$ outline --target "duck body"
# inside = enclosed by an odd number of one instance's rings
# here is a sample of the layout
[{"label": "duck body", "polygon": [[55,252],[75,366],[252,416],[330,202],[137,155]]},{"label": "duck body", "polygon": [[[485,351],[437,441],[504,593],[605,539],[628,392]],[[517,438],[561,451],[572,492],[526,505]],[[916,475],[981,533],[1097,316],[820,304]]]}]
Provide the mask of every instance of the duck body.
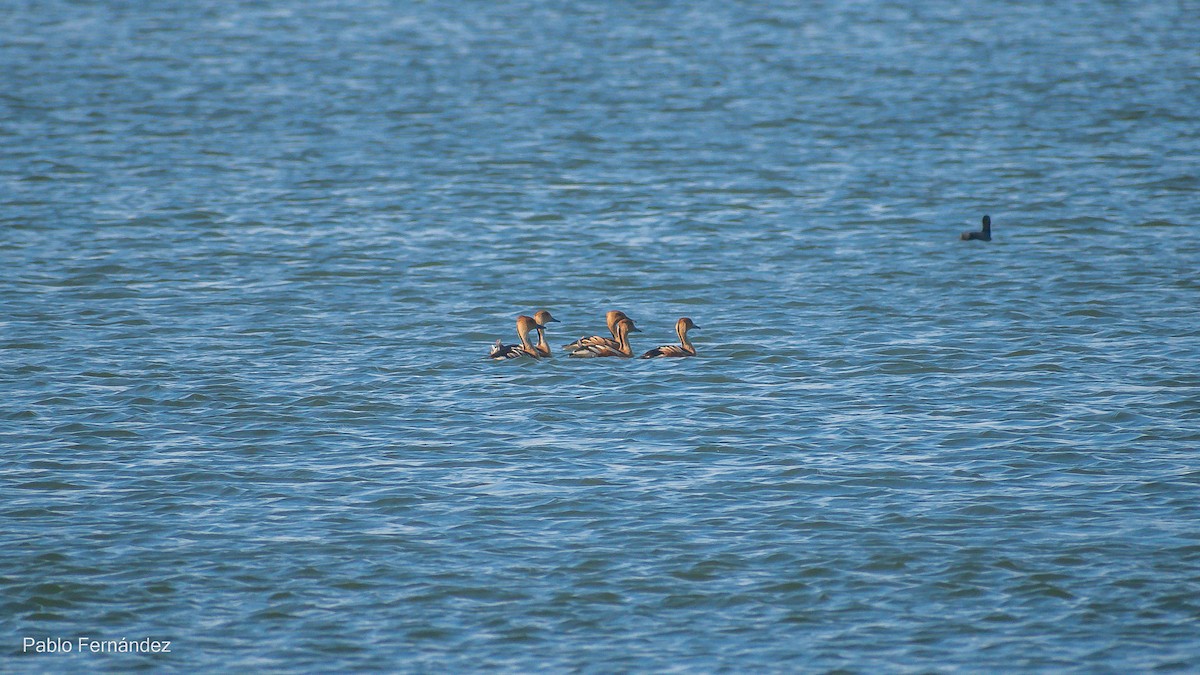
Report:
[{"label": "duck body", "polygon": [[493,360],[504,360],[528,356],[535,358],[539,357],[535,347],[528,349],[521,345],[503,345],[500,339],[497,339],[489,354],[489,358]]},{"label": "duck body", "polygon": [[678,345],[663,345],[650,350],[643,354],[640,358],[645,359],[665,357],[690,357],[696,355],[694,347]]},{"label": "duck body", "polygon": [[582,337],[572,343],[563,346],[563,350],[573,352],[585,347],[605,345],[615,349],[619,349],[619,344],[616,333],[616,324],[622,320],[628,320],[633,323],[622,311],[616,310],[611,310],[606,313],[606,322],[609,330],[612,336],[611,338],[599,336]]},{"label": "duck body", "polygon": [[622,357],[627,358],[632,356],[632,350],[628,354],[620,348],[607,345],[593,344],[578,348],[570,353],[569,356],[575,358],[617,357]]},{"label": "duck body", "polygon": [[645,352],[640,358],[645,359],[667,357],[690,357],[696,355],[696,350],[687,338],[688,329],[700,329],[689,317],[683,317],[676,322],[676,332],[680,339],[680,345],[663,345]]},{"label": "duck body", "polygon": [[990,216],[986,215],[982,217],[982,227],[981,231],[971,231],[961,233],[960,239],[964,241],[976,240],[981,241],[991,241],[991,221]]},{"label": "duck body", "polygon": [[632,350],[628,341],[628,332],[640,332],[629,318],[618,320],[614,328],[615,338],[612,342],[605,338],[594,343],[578,345],[569,355],[576,358],[615,357],[623,357],[627,358],[632,356]]},{"label": "duck body", "polygon": [[540,325],[531,317],[523,315],[517,318],[516,326],[520,343],[515,345],[503,345],[501,340],[497,339],[488,356],[491,360],[506,360],[528,356],[534,358],[539,357],[536,347],[529,341],[529,333],[535,330],[539,330],[545,327]]}]

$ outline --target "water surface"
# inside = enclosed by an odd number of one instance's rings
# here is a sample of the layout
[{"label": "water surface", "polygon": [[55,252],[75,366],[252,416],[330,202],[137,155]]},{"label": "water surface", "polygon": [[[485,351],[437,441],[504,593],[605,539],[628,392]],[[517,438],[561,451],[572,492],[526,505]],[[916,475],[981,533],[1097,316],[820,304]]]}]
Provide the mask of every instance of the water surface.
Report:
[{"label": "water surface", "polygon": [[[48,1],[0,7],[0,439],[0,651],[5,669],[536,671],[1190,671],[1200,668],[1200,271],[1200,70],[1195,3],[801,3],[787,8],[713,2],[511,3],[303,2],[141,3]],[[671,342],[677,317],[695,318],[697,359],[488,362],[492,340],[513,341],[516,315],[551,309],[554,345],[603,330],[603,311],[619,307],[639,322],[635,351]],[[169,656],[21,655],[22,637],[173,640]],[[987,212],[995,223],[992,243],[958,241]]]}]

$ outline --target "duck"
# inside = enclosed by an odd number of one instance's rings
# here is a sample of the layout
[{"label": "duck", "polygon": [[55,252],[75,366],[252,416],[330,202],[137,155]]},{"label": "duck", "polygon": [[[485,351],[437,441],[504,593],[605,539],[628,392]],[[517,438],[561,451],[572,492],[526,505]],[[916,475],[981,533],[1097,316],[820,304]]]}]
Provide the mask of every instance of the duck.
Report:
[{"label": "duck", "polygon": [[641,332],[634,325],[631,319],[625,318],[616,322],[614,332],[616,344],[612,345],[605,343],[590,344],[581,346],[570,353],[571,357],[585,358],[598,357],[632,357],[632,350],[628,341],[628,332]]},{"label": "duck", "polygon": [[545,325],[551,322],[561,322],[557,319],[553,318],[550,312],[546,310],[539,310],[533,316],[534,321],[538,324],[537,330],[539,341],[534,347],[539,356],[544,357],[548,357],[552,356],[551,350],[545,338]]},{"label": "duck", "polygon": [[663,345],[645,352],[640,358],[645,359],[661,357],[690,357],[696,355],[696,350],[687,338],[688,329],[700,329],[689,317],[682,317],[676,322],[675,329],[680,341],[680,345]]},{"label": "duck", "polygon": [[503,345],[500,339],[497,339],[489,354],[489,358],[495,360],[503,360],[528,356],[538,359],[538,354],[535,347],[529,341],[529,332],[545,327],[540,325],[531,317],[522,315],[517,317],[516,324],[517,333],[520,340],[520,345]]},{"label": "duck", "polygon": [[964,241],[972,240],[991,241],[991,220],[989,215],[982,216],[982,231],[961,232],[960,239]]},{"label": "duck", "polygon": [[[612,338],[600,336],[583,337],[563,347],[564,351],[575,351],[581,348],[593,345],[607,345],[614,348],[619,348],[619,343],[617,339],[616,327],[617,323],[623,320],[627,320],[633,323],[624,312],[617,310],[611,310],[606,313],[606,322]],[[640,332],[635,327],[633,332]]]}]

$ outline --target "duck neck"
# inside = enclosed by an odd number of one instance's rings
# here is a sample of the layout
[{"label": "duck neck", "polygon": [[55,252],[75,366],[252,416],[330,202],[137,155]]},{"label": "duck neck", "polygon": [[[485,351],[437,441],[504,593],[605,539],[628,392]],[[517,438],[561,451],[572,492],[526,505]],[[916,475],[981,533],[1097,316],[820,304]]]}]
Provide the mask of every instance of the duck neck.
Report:
[{"label": "duck neck", "polygon": [[628,330],[623,327],[618,327],[616,334],[616,338],[618,343],[618,351],[619,351],[626,356],[632,356],[632,352],[631,347],[628,341]]},{"label": "duck neck", "polygon": [[537,349],[540,353],[547,354],[549,353],[549,346],[546,341],[545,334],[543,330],[539,329],[538,332],[539,340],[536,346]]},{"label": "duck neck", "polygon": [[528,331],[518,331],[518,333],[521,345],[524,350],[529,353],[534,353],[534,348],[529,339]]},{"label": "duck neck", "polygon": [[687,327],[683,327],[677,330],[677,331],[681,344],[685,351],[694,352],[694,348],[687,338]]}]

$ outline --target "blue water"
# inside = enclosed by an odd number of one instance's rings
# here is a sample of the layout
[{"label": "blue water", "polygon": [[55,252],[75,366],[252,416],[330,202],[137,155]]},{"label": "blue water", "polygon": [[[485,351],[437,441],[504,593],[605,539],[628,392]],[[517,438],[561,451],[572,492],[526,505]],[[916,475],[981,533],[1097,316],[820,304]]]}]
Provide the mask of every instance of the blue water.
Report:
[{"label": "blue water", "polygon": [[[238,1],[225,3],[9,0],[0,14],[0,670],[348,671],[1128,672],[1200,670],[1200,56],[1196,2],[838,2],[834,3]],[[634,351],[672,342],[675,319],[692,316],[697,359],[487,361],[492,341],[515,342],[515,316],[550,309],[552,345],[604,331],[603,312],[621,308],[638,322]],[[23,639],[172,640],[170,654],[30,653]],[[986,213],[995,224],[991,243],[958,241]]]}]

